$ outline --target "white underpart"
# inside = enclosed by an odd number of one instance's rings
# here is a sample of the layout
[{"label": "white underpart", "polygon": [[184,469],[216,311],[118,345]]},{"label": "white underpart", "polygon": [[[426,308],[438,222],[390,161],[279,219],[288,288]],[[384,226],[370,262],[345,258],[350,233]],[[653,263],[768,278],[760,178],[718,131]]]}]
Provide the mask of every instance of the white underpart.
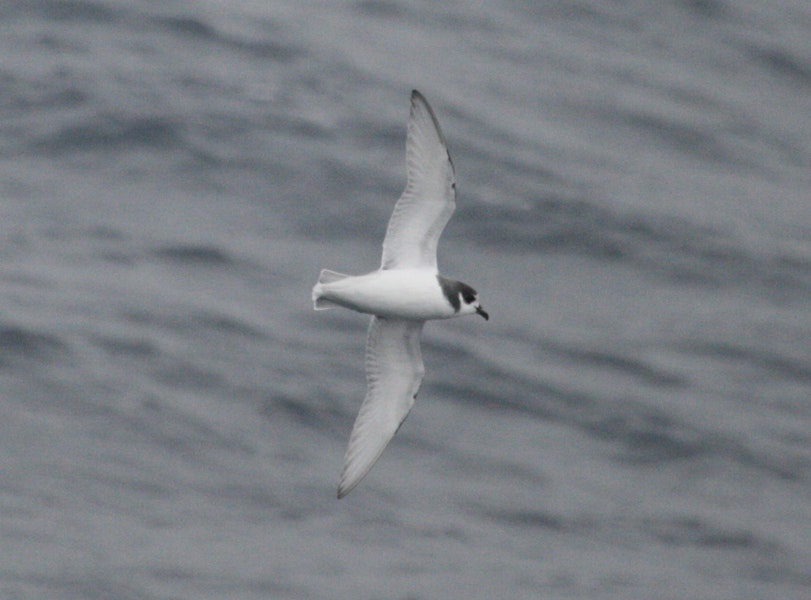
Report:
[{"label": "white underpart", "polygon": [[442,292],[435,274],[427,269],[386,269],[359,276],[350,276],[337,280],[317,284],[313,292],[321,302],[326,300],[336,305],[361,312],[384,317],[417,320],[443,319],[453,317],[457,314]]}]

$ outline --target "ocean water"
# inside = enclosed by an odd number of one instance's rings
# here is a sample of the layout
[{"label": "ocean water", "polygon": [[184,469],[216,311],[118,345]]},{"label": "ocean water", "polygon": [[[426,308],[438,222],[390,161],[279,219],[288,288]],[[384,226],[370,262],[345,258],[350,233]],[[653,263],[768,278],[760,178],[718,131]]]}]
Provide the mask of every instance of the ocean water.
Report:
[{"label": "ocean water", "polygon": [[[806,599],[811,590],[811,6],[800,0],[580,0],[545,2],[342,2],[9,0],[0,4],[0,500],[0,597],[10,599],[360,598]],[[346,499],[334,498],[345,445],[365,388],[362,364],[367,317],[346,311],[312,312],[309,292],[321,267],[359,274],[377,268],[386,221],[404,184],[405,126],[412,87],[430,99],[442,125],[458,172],[458,208],[439,245],[442,272],[476,286],[492,318],[430,323],[422,335],[427,374],[416,407],[376,467]]]}]

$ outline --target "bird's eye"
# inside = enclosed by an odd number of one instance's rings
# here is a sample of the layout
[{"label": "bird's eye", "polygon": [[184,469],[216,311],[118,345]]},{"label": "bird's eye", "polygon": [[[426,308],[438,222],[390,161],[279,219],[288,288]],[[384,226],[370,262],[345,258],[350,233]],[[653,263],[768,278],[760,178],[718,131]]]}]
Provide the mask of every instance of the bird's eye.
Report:
[{"label": "bird's eye", "polygon": [[466,304],[470,304],[474,303],[476,299],[475,295],[470,293],[471,292],[464,291],[463,293],[462,291],[463,300],[464,300]]}]

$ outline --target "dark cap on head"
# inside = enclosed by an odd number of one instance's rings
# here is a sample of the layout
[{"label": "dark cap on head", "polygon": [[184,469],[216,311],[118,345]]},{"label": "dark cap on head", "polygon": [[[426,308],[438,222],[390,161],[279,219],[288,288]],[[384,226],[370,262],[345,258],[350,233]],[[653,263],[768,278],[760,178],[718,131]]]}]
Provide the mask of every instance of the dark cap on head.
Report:
[{"label": "dark cap on head", "polygon": [[[471,305],[477,300],[477,293],[475,289],[468,285],[462,282],[450,279],[437,275],[438,280],[444,296],[453,308],[455,312],[459,312],[461,308],[461,303],[460,296],[466,304]],[[480,307],[476,307],[476,312],[487,320],[489,320],[489,314]]]}]

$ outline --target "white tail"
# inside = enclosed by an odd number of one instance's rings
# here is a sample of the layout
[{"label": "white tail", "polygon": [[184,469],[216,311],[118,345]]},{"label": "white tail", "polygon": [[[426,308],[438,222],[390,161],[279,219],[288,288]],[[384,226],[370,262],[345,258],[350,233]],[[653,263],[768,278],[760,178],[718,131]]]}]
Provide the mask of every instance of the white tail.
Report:
[{"label": "white tail", "polygon": [[322,286],[328,284],[344,279],[351,276],[326,269],[321,269],[317,283],[313,289],[312,296],[313,304],[315,310],[326,310],[340,306],[330,300],[322,297]]}]

